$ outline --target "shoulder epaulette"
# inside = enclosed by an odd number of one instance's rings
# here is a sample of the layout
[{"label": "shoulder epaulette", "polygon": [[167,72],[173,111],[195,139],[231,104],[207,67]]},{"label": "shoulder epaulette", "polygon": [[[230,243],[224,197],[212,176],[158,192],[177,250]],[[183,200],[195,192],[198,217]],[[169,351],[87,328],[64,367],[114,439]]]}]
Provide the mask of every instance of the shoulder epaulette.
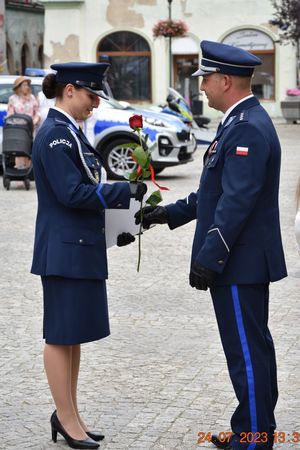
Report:
[{"label": "shoulder epaulette", "polygon": [[74,133],[78,134],[78,130],[70,123],[64,121],[56,118],[54,122],[54,126],[62,126],[66,127],[70,130],[76,132]]},{"label": "shoulder epaulette", "polygon": [[239,123],[248,121],[248,110],[244,110],[240,112],[236,117],[237,121],[236,119],[236,124],[240,124]]},{"label": "shoulder epaulette", "polygon": [[54,121],[55,126],[60,125],[68,126],[68,123],[62,120],[55,118]]}]

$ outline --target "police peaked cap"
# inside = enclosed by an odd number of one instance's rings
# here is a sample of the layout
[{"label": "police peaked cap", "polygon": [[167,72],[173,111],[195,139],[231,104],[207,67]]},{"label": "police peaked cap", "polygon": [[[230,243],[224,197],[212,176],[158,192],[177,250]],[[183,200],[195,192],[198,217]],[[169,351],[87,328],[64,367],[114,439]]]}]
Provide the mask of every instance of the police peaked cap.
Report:
[{"label": "police peaked cap", "polygon": [[56,81],[65,84],[70,83],[82,87],[99,96],[105,98],[107,98],[106,94],[103,91],[103,78],[110,65],[109,63],[96,63],[74,62],[67,62],[69,63],[53,64],[49,67],[56,71]]},{"label": "police peaked cap", "polygon": [[201,63],[198,70],[191,75],[196,76],[205,76],[214,73],[219,73],[240,76],[252,76],[255,66],[262,64],[262,60],[250,53],[240,48],[225,44],[211,41],[203,40],[200,45],[202,52],[202,56]]}]

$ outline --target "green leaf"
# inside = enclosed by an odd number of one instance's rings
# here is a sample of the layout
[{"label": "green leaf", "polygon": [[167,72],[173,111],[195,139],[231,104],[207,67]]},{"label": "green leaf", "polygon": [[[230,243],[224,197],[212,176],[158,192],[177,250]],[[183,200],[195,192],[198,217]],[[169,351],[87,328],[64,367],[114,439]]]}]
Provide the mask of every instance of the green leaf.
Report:
[{"label": "green leaf", "polygon": [[150,171],[146,169],[142,169],[142,174],[144,179],[146,179],[150,177],[151,173]]},{"label": "green leaf", "polygon": [[154,191],[146,201],[146,203],[150,205],[151,206],[157,206],[162,200],[162,198],[160,190],[156,190],[158,191]]},{"label": "green leaf", "polygon": [[143,170],[147,170],[148,171],[150,169],[151,159],[149,154],[147,154],[147,160],[143,167],[142,168]]},{"label": "green leaf", "polygon": [[140,177],[139,176],[137,171],[134,171],[130,173],[127,173],[127,177],[126,178],[131,181],[135,181],[136,180]]},{"label": "green leaf", "polygon": [[148,161],[148,153],[144,151],[144,149],[140,146],[137,146],[133,152],[133,155],[135,159],[141,167],[142,168],[143,168],[147,165]]},{"label": "green leaf", "polygon": [[133,149],[133,150],[139,146],[139,144],[137,143],[131,142],[133,143],[126,143],[118,145],[117,148],[128,148]]}]

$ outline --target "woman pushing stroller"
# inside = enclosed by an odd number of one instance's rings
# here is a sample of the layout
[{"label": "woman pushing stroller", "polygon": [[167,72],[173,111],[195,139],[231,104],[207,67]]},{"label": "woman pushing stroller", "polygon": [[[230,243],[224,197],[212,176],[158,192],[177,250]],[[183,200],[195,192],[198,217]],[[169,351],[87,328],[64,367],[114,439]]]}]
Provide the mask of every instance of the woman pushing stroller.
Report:
[{"label": "woman pushing stroller", "polygon": [[[33,129],[35,130],[39,123],[41,118],[40,114],[38,101],[31,91],[31,81],[28,77],[20,76],[15,80],[13,89],[14,93],[9,99],[7,112],[7,116],[17,113],[27,115],[31,117],[33,122]],[[15,156],[15,169],[25,169],[30,167],[31,161],[29,156]]]}]

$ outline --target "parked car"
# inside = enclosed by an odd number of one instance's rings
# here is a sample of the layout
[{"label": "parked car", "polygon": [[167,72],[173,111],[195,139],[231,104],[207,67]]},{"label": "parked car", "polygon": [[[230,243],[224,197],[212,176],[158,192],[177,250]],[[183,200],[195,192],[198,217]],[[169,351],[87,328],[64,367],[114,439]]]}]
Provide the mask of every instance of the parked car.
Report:
[{"label": "parked car", "polygon": [[156,173],[160,172],[166,167],[178,165],[192,161],[192,155],[196,148],[196,141],[191,133],[189,128],[179,118],[170,118],[163,114],[142,110],[127,109],[114,99],[105,100],[101,98],[101,104],[99,108],[95,110],[92,117],[86,121],[86,134],[90,140],[94,139],[94,146],[102,156],[109,178],[122,179],[124,172],[130,172],[135,169],[136,164],[131,157],[131,149],[121,145],[133,142],[138,142],[138,138],[132,131],[129,125],[129,118],[134,114],[142,114],[144,123],[143,132],[148,134],[148,146],[152,148],[151,158],[154,169]]},{"label": "parked car", "polygon": [[[192,161],[192,155],[196,148],[196,142],[189,129],[179,118],[151,111],[128,109],[114,99],[102,100],[98,109],[94,111],[93,116],[85,123],[85,131],[89,139],[101,155],[109,177],[116,179],[124,179],[124,172],[134,171],[135,163],[130,156],[130,149],[121,146],[137,139],[129,126],[129,118],[134,114],[143,114],[144,122],[144,130],[149,136],[148,145],[152,147],[152,164],[156,172],[160,172],[166,167],[178,165]],[[12,87],[16,76],[1,75],[0,81],[0,159],[2,155],[2,140],[3,120],[6,114],[7,104],[9,97],[13,92]],[[43,77],[30,77],[33,94],[38,95],[41,90]]]},{"label": "parked car", "polygon": [[[188,125],[191,133],[196,140],[198,145],[204,145],[207,147],[208,143],[212,142],[215,136],[215,130],[209,130],[207,126],[210,121],[210,119],[199,114],[199,110],[195,116],[194,112],[182,95],[174,89],[169,87],[168,90],[169,93],[166,100],[167,104],[158,106],[156,105],[152,105],[147,109],[140,106],[134,108],[140,112],[140,114],[150,111],[162,114],[167,114],[180,119],[187,125]],[[121,104],[128,109],[134,109],[128,102],[120,101]]]}]

